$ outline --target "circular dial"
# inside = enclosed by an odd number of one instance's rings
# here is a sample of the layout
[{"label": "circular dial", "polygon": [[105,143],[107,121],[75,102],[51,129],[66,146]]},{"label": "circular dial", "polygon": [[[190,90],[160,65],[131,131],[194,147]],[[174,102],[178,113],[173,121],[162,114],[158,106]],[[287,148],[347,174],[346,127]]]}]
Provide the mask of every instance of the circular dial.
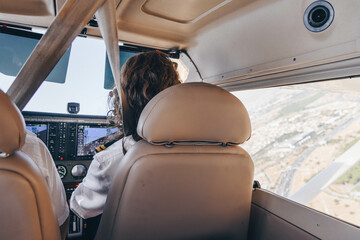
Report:
[{"label": "circular dial", "polygon": [[86,167],[84,165],[80,164],[73,166],[72,170],[71,171],[72,176],[76,178],[81,178],[85,177],[86,173]]},{"label": "circular dial", "polygon": [[67,173],[67,170],[65,166],[61,165],[57,165],[57,170],[59,175],[61,179],[65,177]]}]

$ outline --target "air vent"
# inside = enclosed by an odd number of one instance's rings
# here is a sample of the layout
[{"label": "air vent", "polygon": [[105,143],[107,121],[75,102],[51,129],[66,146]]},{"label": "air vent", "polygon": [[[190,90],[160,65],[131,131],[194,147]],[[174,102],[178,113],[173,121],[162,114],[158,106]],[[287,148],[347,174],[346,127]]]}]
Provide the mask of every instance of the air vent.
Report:
[{"label": "air vent", "polygon": [[304,23],[307,29],[312,32],[321,32],[328,28],[331,24],[333,22],[334,16],[334,10],[332,6],[329,2],[320,0],[322,1],[318,1],[314,2],[308,6],[304,14]]}]

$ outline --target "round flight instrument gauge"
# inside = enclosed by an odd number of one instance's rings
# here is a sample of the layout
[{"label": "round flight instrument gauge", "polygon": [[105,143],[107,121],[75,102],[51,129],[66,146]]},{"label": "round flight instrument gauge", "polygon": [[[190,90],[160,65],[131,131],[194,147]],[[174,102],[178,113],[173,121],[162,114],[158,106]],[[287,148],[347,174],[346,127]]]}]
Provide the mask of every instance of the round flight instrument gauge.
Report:
[{"label": "round flight instrument gauge", "polygon": [[86,167],[84,165],[80,164],[73,166],[72,170],[71,171],[72,176],[76,178],[81,178],[85,177],[86,173]]},{"label": "round flight instrument gauge", "polygon": [[57,170],[59,175],[61,179],[65,177],[67,173],[67,170],[65,166],[61,165],[57,165]]}]

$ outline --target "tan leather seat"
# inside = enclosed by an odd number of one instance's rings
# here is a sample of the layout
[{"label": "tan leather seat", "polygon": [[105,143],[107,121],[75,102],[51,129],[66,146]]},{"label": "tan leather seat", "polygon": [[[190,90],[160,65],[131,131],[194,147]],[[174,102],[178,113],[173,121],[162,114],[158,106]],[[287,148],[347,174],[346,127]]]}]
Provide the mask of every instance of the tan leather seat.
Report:
[{"label": "tan leather seat", "polygon": [[32,160],[26,155],[18,150],[23,146],[25,139],[25,124],[21,114],[17,108],[11,101],[7,95],[0,90],[0,187],[1,191],[0,198],[0,239],[22,240],[27,239],[50,239],[48,240],[60,239],[59,227],[51,206],[50,197],[47,188],[38,168]]},{"label": "tan leather seat", "polygon": [[247,239],[247,234],[250,210],[253,176],[253,163],[247,152],[237,145],[245,141],[250,137],[251,129],[248,113],[242,103],[227,91],[212,85],[201,83],[188,83],[168,88],[153,98],[144,109],[139,120],[137,132],[144,140],[139,141],[125,156],[120,164],[114,181],[109,193],[97,235],[97,239]]}]

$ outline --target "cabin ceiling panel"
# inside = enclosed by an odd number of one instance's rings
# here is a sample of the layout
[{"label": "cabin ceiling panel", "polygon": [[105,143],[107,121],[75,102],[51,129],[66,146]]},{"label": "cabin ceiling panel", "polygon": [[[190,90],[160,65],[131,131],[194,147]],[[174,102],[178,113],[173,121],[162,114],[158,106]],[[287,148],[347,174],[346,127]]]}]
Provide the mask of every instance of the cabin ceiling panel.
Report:
[{"label": "cabin ceiling panel", "polygon": [[230,0],[147,0],[141,5],[141,10],[145,13],[150,15],[179,23],[189,24],[195,22],[203,16],[204,17],[212,10],[214,10],[232,1]]},{"label": "cabin ceiling panel", "polygon": [[42,27],[46,28],[50,25],[54,18],[54,16],[36,16],[38,17],[23,15],[6,14],[0,13],[0,21],[3,23],[18,25],[23,26],[28,26],[33,27],[31,26]]},{"label": "cabin ceiling panel", "polygon": [[[150,41],[160,40],[156,47],[163,48],[169,46],[176,48],[185,48],[194,44],[191,39],[207,26],[215,21],[220,21],[224,16],[255,1],[253,0],[122,0],[118,6],[117,11],[119,38],[121,41],[137,43],[141,45],[154,45],[149,42],[141,42],[146,38]],[[121,35],[127,33],[127,38]],[[167,41],[167,44],[162,44]]]},{"label": "cabin ceiling panel", "polygon": [[205,81],[220,85],[224,83],[247,81],[263,76],[270,76],[266,79],[271,82],[271,75],[276,76],[274,73],[284,72],[336,62],[359,57],[360,53],[360,29],[356,27],[360,24],[360,16],[357,12],[360,7],[360,1],[356,0],[332,0],[331,3],[335,10],[335,19],[328,29],[322,32],[315,33],[307,30],[303,22],[303,15],[307,7],[314,1],[308,0],[260,0],[247,5],[233,13],[229,14],[223,19],[200,33],[194,40],[196,44],[187,50],[199,69]]},{"label": "cabin ceiling panel", "polygon": [[55,15],[55,10],[54,1],[52,0],[15,0],[11,1],[7,0],[0,0],[0,13],[4,13],[21,15],[38,16],[44,16]]}]

